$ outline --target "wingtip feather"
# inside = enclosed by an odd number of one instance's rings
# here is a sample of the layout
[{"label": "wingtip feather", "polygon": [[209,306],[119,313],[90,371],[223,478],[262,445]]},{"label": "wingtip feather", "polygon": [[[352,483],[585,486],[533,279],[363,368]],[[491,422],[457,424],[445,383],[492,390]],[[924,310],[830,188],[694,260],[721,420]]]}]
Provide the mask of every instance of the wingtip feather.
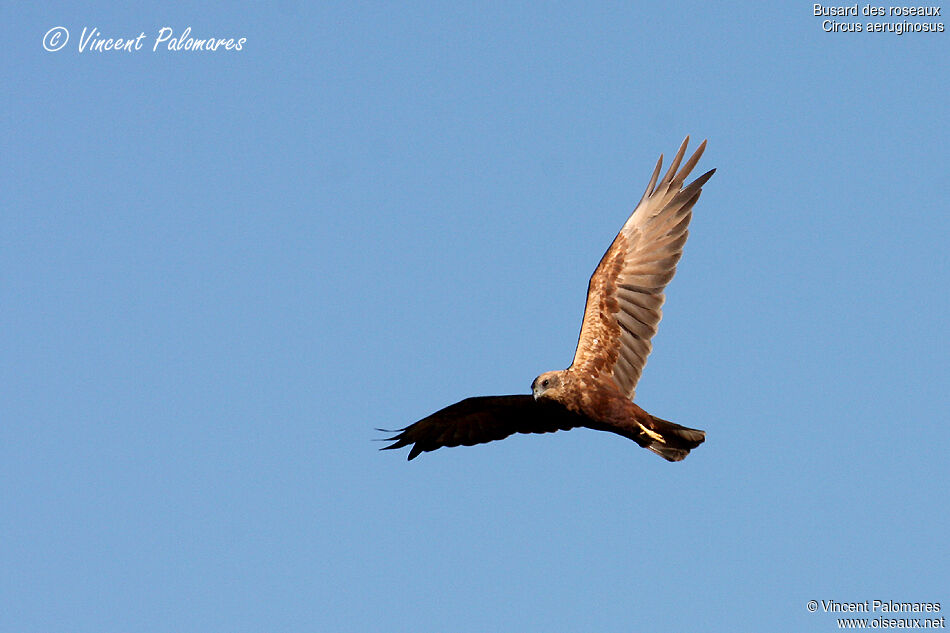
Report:
[{"label": "wingtip feather", "polygon": [[641,199],[641,203],[652,195],[654,191],[660,171],[661,171],[663,162],[663,154],[661,153],[657,162],[651,178]]},{"label": "wingtip feather", "polygon": [[685,153],[689,139],[688,135],[683,143],[682,143],[670,165],[666,174],[661,181],[664,183],[671,183],[677,176],[677,171]]}]

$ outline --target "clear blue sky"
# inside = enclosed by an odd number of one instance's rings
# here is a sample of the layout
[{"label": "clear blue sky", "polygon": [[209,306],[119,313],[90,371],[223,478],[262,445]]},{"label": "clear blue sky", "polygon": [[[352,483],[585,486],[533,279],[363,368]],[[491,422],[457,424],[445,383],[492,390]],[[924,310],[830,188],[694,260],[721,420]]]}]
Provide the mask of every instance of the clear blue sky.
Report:
[{"label": "clear blue sky", "polygon": [[[810,3],[507,4],[203,3],[146,6],[93,2],[55,6],[5,3],[0,199],[0,630],[13,632],[246,631],[833,631],[834,616],[805,610],[808,599],[938,601],[950,612],[949,406],[950,240],[947,84],[950,70],[948,34],[824,33]],[[696,209],[689,239],[637,396],[655,415],[707,431],[709,440],[683,463],[669,464],[617,435],[580,430],[426,454],[409,464],[403,452],[379,452],[374,427],[398,428],[468,395],[526,393],[536,374],[570,364],[590,274],[642,192],[659,152],[670,156],[686,134],[710,142],[698,170],[718,168]],[[242,51],[151,52],[163,25],[201,37],[247,37]],[[77,52],[84,25],[111,37],[147,36],[140,52]],[[42,37],[54,25],[72,34],[64,50],[45,52]]]}]

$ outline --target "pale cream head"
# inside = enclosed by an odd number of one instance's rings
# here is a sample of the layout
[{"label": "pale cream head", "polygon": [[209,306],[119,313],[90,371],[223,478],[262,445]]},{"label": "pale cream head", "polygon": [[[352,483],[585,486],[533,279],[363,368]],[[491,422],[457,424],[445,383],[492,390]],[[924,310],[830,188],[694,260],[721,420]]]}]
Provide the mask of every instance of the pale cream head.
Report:
[{"label": "pale cream head", "polygon": [[551,371],[543,373],[533,380],[532,389],[533,395],[536,400],[543,396],[548,397],[556,397],[562,386],[562,378],[564,371],[561,370],[557,371]]}]

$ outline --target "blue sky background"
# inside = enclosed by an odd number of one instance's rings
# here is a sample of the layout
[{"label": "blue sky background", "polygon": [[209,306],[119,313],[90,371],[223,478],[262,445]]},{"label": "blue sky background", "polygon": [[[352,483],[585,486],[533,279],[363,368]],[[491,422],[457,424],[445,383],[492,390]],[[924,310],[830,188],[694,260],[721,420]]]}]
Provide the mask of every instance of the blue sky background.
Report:
[{"label": "blue sky background", "polygon": [[[0,158],[0,630],[21,631],[832,631],[834,616],[805,610],[809,599],[932,601],[950,610],[948,419],[950,288],[948,192],[948,34],[824,33],[809,3],[508,4],[214,3],[145,6],[4,4],[3,137]],[[582,430],[431,453],[407,464],[404,451],[379,453],[374,427],[399,428],[467,395],[525,393],[536,374],[570,364],[590,273],[643,191],[659,152],[671,156],[687,133],[710,143],[698,170],[718,168],[695,211],[690,237],[637,398],[647,411],[708,432],[708,441],[683,463],[669,464],[618,436]],[[247,37],[242,52],[151,52],[162,26],[199,36]],[[111,37],[148,36],[137,53],[79,53],[75,44],[84,25]],[[42,35],[59,24],[72,33],[66,49],[46,53]]]}]

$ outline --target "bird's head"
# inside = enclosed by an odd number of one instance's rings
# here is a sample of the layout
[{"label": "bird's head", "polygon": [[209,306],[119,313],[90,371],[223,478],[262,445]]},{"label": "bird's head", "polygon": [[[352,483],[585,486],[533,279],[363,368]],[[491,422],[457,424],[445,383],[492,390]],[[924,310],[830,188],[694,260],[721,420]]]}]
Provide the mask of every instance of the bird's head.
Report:
[{"label": "bird's head", "polygon": [[536,400],[542,397],[555,397],[558,393],[562,386],[562,377],[563,371],[550,371],[542,374],[535,378],[532,384],[532,389],[533,395]]}]

